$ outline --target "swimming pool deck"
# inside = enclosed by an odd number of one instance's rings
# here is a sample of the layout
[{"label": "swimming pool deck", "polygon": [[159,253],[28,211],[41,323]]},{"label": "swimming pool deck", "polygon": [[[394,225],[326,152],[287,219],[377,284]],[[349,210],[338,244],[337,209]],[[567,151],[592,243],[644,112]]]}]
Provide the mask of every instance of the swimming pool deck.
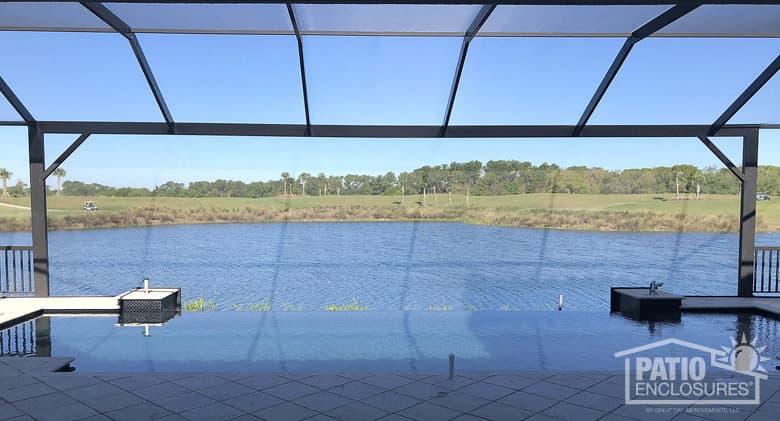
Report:
[{"label": "swimming pool deck", "polygon": [[119,296],[81,296],[79,297],[46,297],[42,298],[26,297],[0,298],[0,327],[10,326],[25,320],[45,314],[72,314],[117,313],[119,309]]},{"label": "swimming pool deck", "polygon": [[[192,420],[264,419],[269,420],[471,420],[670,420],[776,420],[780,411],[780,372],[771,372],[768,380],[761,382],[761,405],[708,406],[698,405],[658,406],[624,405],[625,373],[615,371],[565,372],[461,372],[451,381],[442,373],[316,373],[294,372],[272,373],[242,372],[212,373],[110,373],[54,372],[69,365],[71,358],[21,357],[1,357],[0,362],[0,419],[74,420],[87,419],[137,420],[141,419]],[[33,317],[40,313],[118,313],[118,301],[113,297],[0,298],[0,323],[8,320]],[[682,311],[729,312],[758,311],[780,316],[780,298],[686,297]]]},{"label": "swimming pool deck", "polygon": [[558,372],[460,373],[451,381],[444,374],[428,373],[307,373],[299,372],[265,373],[50,373],[43,369],[46,358],[15,358],[0,358],[0,419],[75,420],[230,420],[398,420],[434,421],[439,420],[670,420],[776,420],[780,409],[780,377],[772,374],[769,379],[761,382],[762,405],[707,406],[698,405],[650,406],[624,404],[625,377],[623,372]]}]

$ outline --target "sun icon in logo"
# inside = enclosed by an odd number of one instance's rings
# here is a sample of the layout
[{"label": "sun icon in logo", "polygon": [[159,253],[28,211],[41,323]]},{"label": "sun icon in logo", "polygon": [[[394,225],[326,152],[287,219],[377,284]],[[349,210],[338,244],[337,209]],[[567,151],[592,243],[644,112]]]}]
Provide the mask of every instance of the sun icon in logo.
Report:
[{"label": "sun icon in logo", "polygon": [[761,363],[771,359],[760,355],[766,348],[766,346],[756,347],[757,339],[755,337],[749,342],[743,333],[741,341],[737,342],[734,338],[729,338],[733,347],[720,346],[726,354],[722,357],[717,358],[717,361],[725,363],[731,366],[735,371],[750,372],[754,371],[761,372],[767,372],[767,370],[761,366]]}]

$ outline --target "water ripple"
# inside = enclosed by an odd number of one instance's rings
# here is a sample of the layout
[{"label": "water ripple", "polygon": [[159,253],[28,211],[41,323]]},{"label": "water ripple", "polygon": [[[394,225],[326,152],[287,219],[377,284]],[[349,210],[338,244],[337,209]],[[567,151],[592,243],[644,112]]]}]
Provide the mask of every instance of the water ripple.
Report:
[{"label": "water ripple", "polygon": [[[299,224],[230,224],[55,232],[50,234],[52,292],[59,295],[94,294],[116,294],[139,284],[144,275],[150,277],[153,285],[181,286],[186,300],[202,295],[218,303],[220,309],[230,310],[232,304],[248,304],[272,300],[275,310],[291,304],[302,310],[317,310],[331,304],[347,303],[355,297],[371,310],[425,310],[430,306],[446,306],[450,309],[549,309],[556,305],[559,294],[564,294],[566,308],[585,310],[606,310],[610,285],[647,285],[652,279],[665,282],[667,288],[681,294],[729,295],[736,292],[737,234],[640,233],[602,233],[490,227],[451,223],[303,223]],[[763,234],[761,242],[776,244],[780,241],[779,234]],[[13,239],[3,233],[0,241],[6,243]]]}]

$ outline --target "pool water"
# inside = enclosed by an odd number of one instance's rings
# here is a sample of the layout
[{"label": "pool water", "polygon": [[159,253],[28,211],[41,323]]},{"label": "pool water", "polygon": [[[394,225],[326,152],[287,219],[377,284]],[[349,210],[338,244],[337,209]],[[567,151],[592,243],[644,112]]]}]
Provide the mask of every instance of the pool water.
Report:
[{"label": "pool water", "polygon": [[777,332],[778,321],[754,315],[685,314],[679,323],[638,322],[604,312],[526,312],[512,311],[430,312],[371,311],[367,312],[237,312],[185,313],[162,326],[150,326],[150,336],[144,336],[144,327],[115,327],[116,317],[53,317],[35,320],[41,327],[50,322],[51,356],[75,356],[74,368],[84,372],[111,371],[229,371],[246,370],[269,371],[446,371],[449,353],[456,354],[456,370],[619,370],[624,365],[613,353],[629,348],[672,337],[719,349],[731,345],[730,339],[739,336],[756,337],[758,346],[768,346],[762,354],[773,359],[780,351]]}]

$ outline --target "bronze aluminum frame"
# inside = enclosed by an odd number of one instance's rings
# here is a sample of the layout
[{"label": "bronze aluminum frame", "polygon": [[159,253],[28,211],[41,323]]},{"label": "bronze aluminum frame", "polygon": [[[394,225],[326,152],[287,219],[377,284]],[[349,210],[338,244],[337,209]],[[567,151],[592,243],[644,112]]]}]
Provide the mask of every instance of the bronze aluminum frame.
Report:
[{"label": "bronze aluminum frame", "polygon": [[[24,122],[0,122],[0,126],[28,126],[28,133],[32,226],[36,294],[43,297],[49,294],[48,236],[46,202],[46,178],[92,134],[255,136],[329,138],[333,137],[388,138],[509,138],[646,137],[695,137],[700,139],[742,183],[740,221],[740,248],[738,296],[751,296],[755,237],[755,200],[759,129],[780,129],[778,124],[730,125],[726,123],[780,70],[780,55],[759,75],[712,125],[587,125],[588,121],[628,56],[633,45],[703,4],[780,4],[780,0],[755,0],[747,3],[725,0],[695,1],[682,0],[670,1],[614,0],[601,1],[583,0],[470,1],[370,0],[347,2],[357,4],[474,4],[483,6],[465,34],[442,125],[432,126],[332,125],[312,125],[310,121],[302,38],[292,4],[285,2],[297,41],[306,120],[306,124],[175,123],[133,29],[102,4],[115,1],[71,1],[79,3],[128,40],[164,119],[164,123],[140,122],[37,121],[7,83],[0,76],[0,91],[21,117]],[[633,32],[623,45],[576,125],[450,126],[450,119],[469,45],[497,5],[645,5],[650,4],[669,4],[674,6]],[[80,137],[46,169],[43,145],[47,133],[76,133]],[[710,136],[733,136],[743,138],[743,160],[741,171],[709,140]],[[136,3],[213,3],[207,0],[119,0]],[[343,4],[344,0],[308,0],[304,3]],[[234,0],[233,3],[281,3],[273,0]]]}]

